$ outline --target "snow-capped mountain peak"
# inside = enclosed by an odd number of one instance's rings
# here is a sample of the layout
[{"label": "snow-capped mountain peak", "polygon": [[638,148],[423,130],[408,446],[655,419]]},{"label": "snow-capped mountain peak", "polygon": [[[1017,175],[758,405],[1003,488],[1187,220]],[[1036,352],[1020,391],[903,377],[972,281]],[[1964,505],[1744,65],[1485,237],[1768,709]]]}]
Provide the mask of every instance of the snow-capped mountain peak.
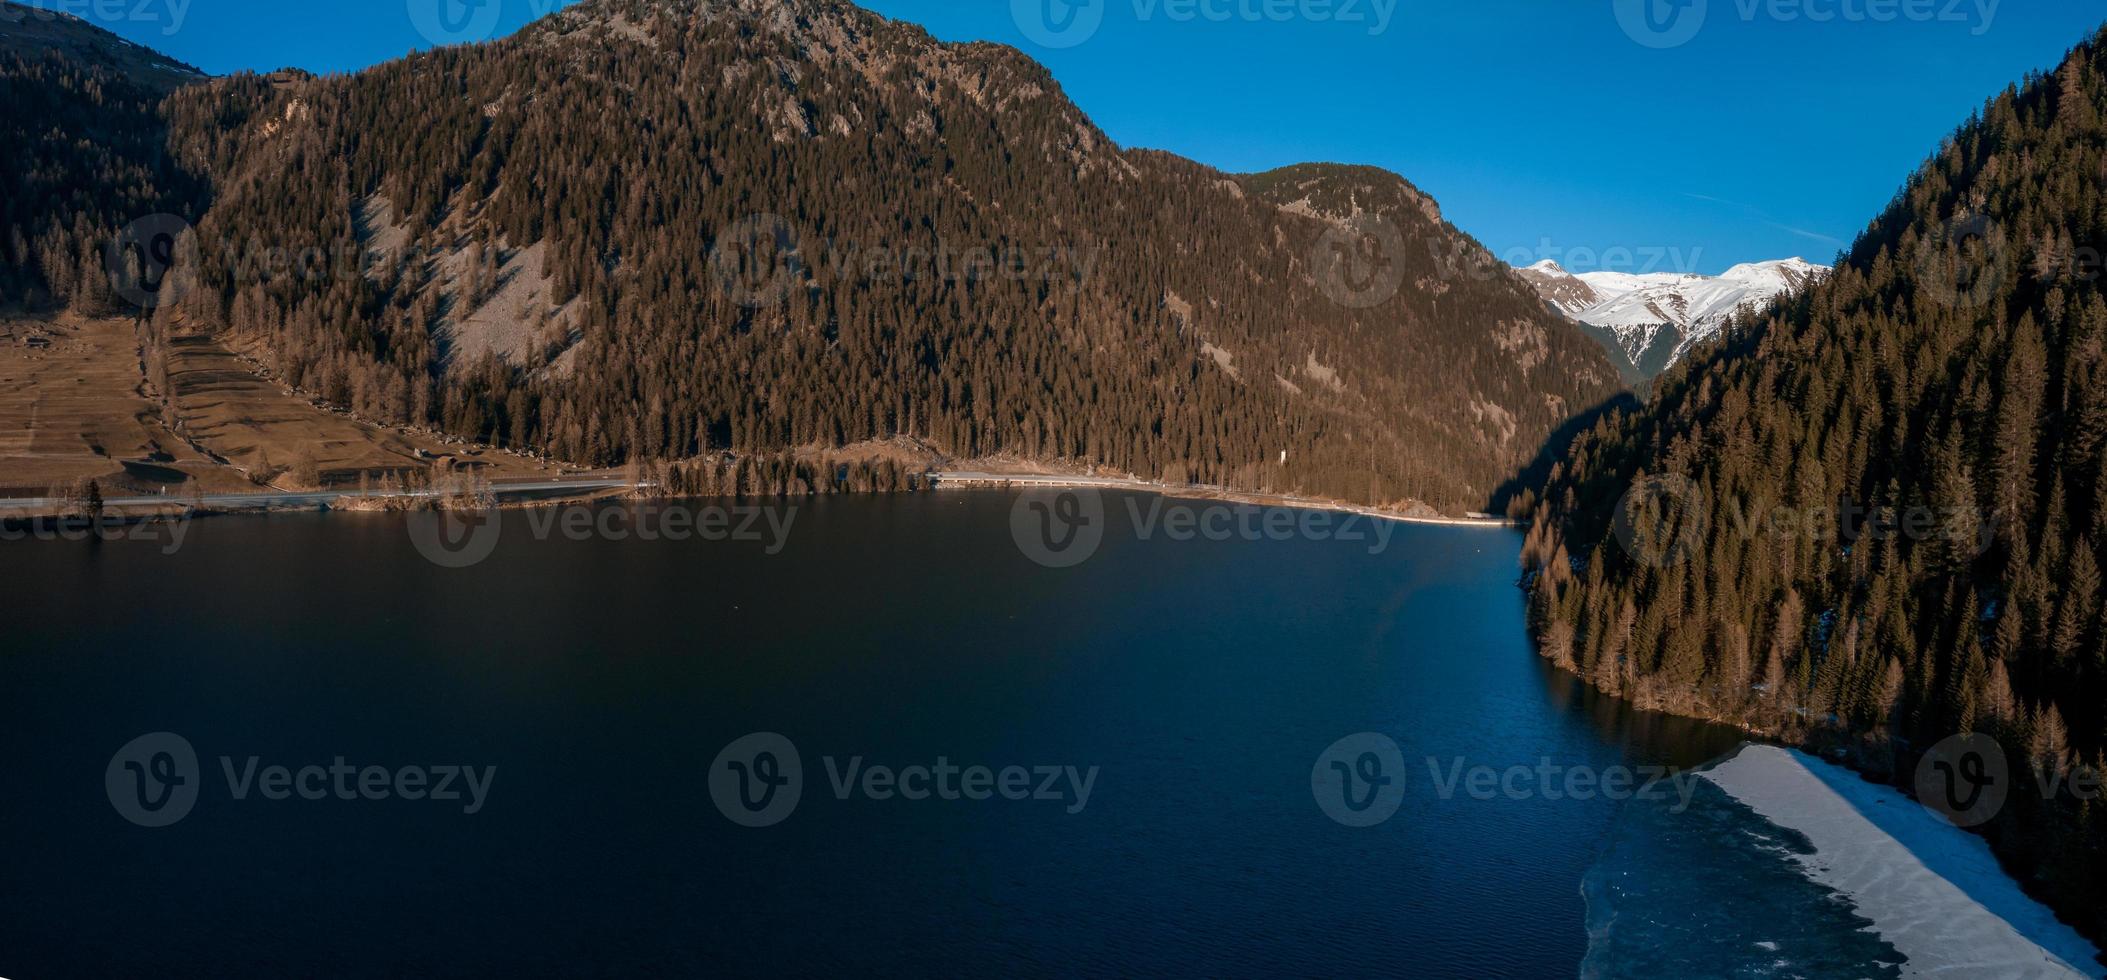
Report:
[{"label": "snow-capped mountain peak", "polygon": [[1755,289],[1773,289],[1772,295],[1798,288],[1810,280],[1827,272],[1827,267],[1818,266],[1798,257],[1788,259],[1744,264],[1733,266],[1720,276],[1720,280],[1744,284]]},{"label": "snow-capped mountain peak", "polygon": [[1603,297],[1585,281],[1568,273],[1554,260],[1546,259],[1517,271],[1518,275],[1541,295],[1545,301],[1569,316],[1575,316],[1601,302]]},{"label": "snow-capped mountain peak", "polygon": [[1672,272],[1633,273],[1610,271],[1570,273],[1549,259],[1516,271],[1551,305],[1588,327],[1630,365],[1632,375],[1649,378],[1672,366],[1694,346],[1712,338],[1739,311],[1801,287],[1829,270],[1796,257],[1737,265],[1717,276]]}]

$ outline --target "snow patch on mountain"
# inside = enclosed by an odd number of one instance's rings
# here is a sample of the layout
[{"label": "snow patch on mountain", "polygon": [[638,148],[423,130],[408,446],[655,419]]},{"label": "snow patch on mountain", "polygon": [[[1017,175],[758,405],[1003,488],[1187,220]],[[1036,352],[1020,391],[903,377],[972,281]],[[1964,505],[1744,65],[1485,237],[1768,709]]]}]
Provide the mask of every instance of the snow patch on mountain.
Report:
[{"label": "snow patch on mountain", "polygon": [[1516,270],[1549,304],[1582,323],[1596,328],[1638,373],[1651,377],[1673,365],[1694,347],[1715,337],[1739,310],[1761,306],[1781,294],[1800,288],[1826,274],[1829,268],[1795,258],[1737,265],[1718,276],[1677,273],[1633,273],[1610,271],[1570,273],[1550,259]]}]

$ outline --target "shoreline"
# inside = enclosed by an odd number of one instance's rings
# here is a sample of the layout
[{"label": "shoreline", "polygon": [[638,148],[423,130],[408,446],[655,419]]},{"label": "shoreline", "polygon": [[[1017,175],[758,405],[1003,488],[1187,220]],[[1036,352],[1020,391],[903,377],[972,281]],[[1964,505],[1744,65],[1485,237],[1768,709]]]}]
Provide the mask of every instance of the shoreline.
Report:
[{"label": "shoreline", "polygon": [[[114,522],[176,520],[206,516],[229,516],[310,512],[373,512],[442,509],[447,502],[476,494],[472,490],[441,489],[393,492],[329,491],[267,491],[233,494],[209,494],[194,498],[175,496],[141,496],[104,499],[100,520]],[[517,509],[578,503],[650,488],[653,484],[584,478],[579,479],[490,485],[491,509]],[[51,498],[0,499],[0,524],[87,521],[96,519],[80,511],[79,502],[60,502]],[[519,495],[553,494],[557,496],[520,499]]]},{"label": "shoreline", "polygon": [[[1056,487],[1147,494],[1167,498],[1343,514],[1412,525],[1482,529],[1522,529],[1527,523],[1491,517],[1458,518],[1397,512],[1339,500],[1230,490],[1214,486],[1174,485],[1133,479],[1059,474],[997,473],[962,471],[929,471],[922,474],[925,493],[983,490],[1014,491]],[[200,501],[173,496],[124,497],[105,500],[102,521],[120,523],[155,522],[211,516],[239,516],[309,512],[359,513],[442,509],[461,493],[435,490],[388,493],[348,491],[261,491],[254,493],[205,495]],[[685,494],[656,498],[638,497],[638,491],[654,488],[652,484],[584,479],[491,486],[496,498],[489,509],[524,510],[556,507],[614,499],[725,499],[717,496]],[[63,509],[49,497],[0,501],[0,524],[88,521],[88,515]],[[874,496],[880,491],[845,491],[837,496]],[[560,493],[564,495],[521,499],[518,494]]]},{"label": "shoreline", "polygon": [[1095,477],[1068,474],[1000,473],[974,471],[937,471],[926,474],[932,481],[932,493],[950,489],[1001,489],[1076,488],[1152,494],[1174,499],[1203,500],[1289,509],[1327,511],[1411,524],[1488,529],[1518,529],[1528,526],[1523,522],[1491,517],[1456,518],[1402,513],[1331,499],[1239,491],[1213,486],[1175,485],[1129,478]]},{"label": "shoreline", "polygon": [[2100,950],[2003,870],[1985,839],[1945,821],[1892,787],[1866,782],[1854,771],[1798,750],[1754,742],[1698,774],[1774,825],[1803,834],[1816,850],[1791,858],[1803,875],[1848,897],[1874,933],[1906,956],[1906,974],[2101,977]]},{"label": "shoreline", "polygon": [[[1782,751],[1803,753],[1815,761],[1828,764],[1871,788],[1891,790],[1914,807],[1921,807],[1915,797],[1895,782],[1893,769],[1882,769],[1866,757],[1872,736],[1863,732],[1831,731],[1828,738],[1819,738],[1816,730],[1797,735],[1759,726],[1747,720],[1680,709],[1659,698],[1640,698],[1607,689],[1594,678],[1563,667],[1544,654],[1539,636],[1530,628],[1530,641],[1537,655],[1549,668],[1570,676],[1589,689],[1635,709],[1726,727],[1744,734],[1750,746],[1763,746]],[[2048,911],[2061,924],[2107,957],[2107,937],[2093,935],[2046,896],[2038,893],[2023,874],[2024,869],[2008,864],[1980,828],[1955,828],[1957,832],[1982,843],[1995,861],[2001,877],[2014,885],[2025,897]],[[2081,964],[2081,969],[2098,969],[2100,962]]]}]

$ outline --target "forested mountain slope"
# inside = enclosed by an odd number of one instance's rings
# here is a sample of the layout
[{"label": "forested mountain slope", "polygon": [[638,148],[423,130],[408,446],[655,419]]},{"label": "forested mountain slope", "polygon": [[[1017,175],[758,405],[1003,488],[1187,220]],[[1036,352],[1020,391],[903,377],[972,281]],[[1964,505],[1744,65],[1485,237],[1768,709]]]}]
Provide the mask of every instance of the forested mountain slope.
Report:
[{"label": "forested mountain slope", "polygon": [[148,90],[164,92],[205,78],[197,68],[117,36],[66,12],[0,0],[0,55],[10,55],[29,61],[62,60],[83,68],[104,70]]},{"label": "forested mountain slope", "polygon": [[[2011,752],[2014,772],[2066,776],[2075,761],[2098,761],[2107,738],[2107,620],[2098,552],[2107,534],[2107,314],[2098,249],[2107,242],[2107,55],[2097,38],[2075,49],[2060,70],[2000,94],[1941,147],[1861,236],[1835,274],[1768,316],[1737,321],[1725,340],[1662,378],[1643,412],[1607,419],[1578,441],[1550,484],[1528,547],[1533,621],[1546,655],[1609,690],[1679,712],[1729,718],[1782,734],[1856,733],[1870,765],[1914,765],[1914,753],[1944,736],[1970,730],[1992,734]],[[2107,932],[2098,883],[2107,879],[2107,811],[2061,792],[2044,801],[2034,778],[2019,779],[1991,839],[2093,937]],[[1894,524],[1856,510],[1885,507]]]},{"label": "forested mountain slope", "polygon": [[171,88],[203,78],[195,70],[120,39],[71,16],[0,1],[0,131],[0,306],[105,305],[116,302],[105,268],[105,245],[132,221],[158,212],[197,218],[207,197],[203,179],[176,164],[167,149],[167,126],[156,106]]},{"label": "forested mountain slope", "polygon": [[180,161],[211,178],[214,203],[183,250],[179,314],[267,348],[279,375],[361,414],[598,463],[917,437],[956,459],[1003,454],[1187,481],[1459,510],[1480,508],[1562,421],[1614,396],[1619,382],[1606,357],[1397,176],[1364,168],[1314,166],[1255,176],[1228,175],[1166,154],[1117,148],[1067,99],[1046,70],[1009,47],[939,43],[920,30],[831,0],[588,0],[499,42],[422,54],[353,75],[308,79],[226,78],[178,91],[165,106]]}]

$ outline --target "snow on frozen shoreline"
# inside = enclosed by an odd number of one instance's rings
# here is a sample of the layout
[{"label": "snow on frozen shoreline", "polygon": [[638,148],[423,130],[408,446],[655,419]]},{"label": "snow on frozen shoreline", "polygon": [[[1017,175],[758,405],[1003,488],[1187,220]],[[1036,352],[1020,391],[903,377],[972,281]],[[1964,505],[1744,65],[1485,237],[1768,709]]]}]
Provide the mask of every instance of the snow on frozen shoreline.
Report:
[{"label": "snow on frozen shoreline", "polygon": [[1868,783],[1854,773],[1800,752],[1751,744],[1702,775],[1767,820],[1808,837],[1816,852],[1798,859],[1810,877],[1847,895],[1878,934],[1906,957],[1904,975],[1966,977],[2101,977],[2096,948],[2020,889],[1999,867],[1985,840],[1954,827],[1894,789]]}]

